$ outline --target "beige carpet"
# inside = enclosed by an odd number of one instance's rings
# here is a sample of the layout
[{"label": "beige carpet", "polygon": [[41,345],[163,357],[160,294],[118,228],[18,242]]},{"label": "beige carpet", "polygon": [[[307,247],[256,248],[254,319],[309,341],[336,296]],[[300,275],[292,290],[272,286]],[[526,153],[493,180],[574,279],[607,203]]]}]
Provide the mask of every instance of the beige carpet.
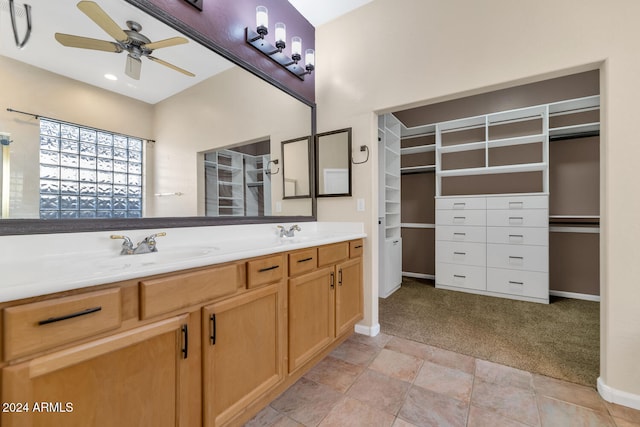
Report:
[{"label": "beige carpet", "polygon": [[549,305],[476,295],[466,293],[435,289],[432,281],[404,277],[401,288],[386,299],[380,299],[379,315],[382,332],[525,370],[576,383],[595,387],[599,371],[599,303],[580,300],[553,297]]}]

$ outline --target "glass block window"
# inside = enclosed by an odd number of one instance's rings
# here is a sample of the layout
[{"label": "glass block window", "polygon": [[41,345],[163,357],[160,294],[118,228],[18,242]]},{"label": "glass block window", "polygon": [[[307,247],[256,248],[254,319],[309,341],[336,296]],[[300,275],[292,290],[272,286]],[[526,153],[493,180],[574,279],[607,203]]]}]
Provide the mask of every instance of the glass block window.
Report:
[{"label": "glass block window", "polygon": [[75,218],[140,218],[142,214],[142,189],[143,145],[141,139],[47,119],[40,119],[40,219]]}]

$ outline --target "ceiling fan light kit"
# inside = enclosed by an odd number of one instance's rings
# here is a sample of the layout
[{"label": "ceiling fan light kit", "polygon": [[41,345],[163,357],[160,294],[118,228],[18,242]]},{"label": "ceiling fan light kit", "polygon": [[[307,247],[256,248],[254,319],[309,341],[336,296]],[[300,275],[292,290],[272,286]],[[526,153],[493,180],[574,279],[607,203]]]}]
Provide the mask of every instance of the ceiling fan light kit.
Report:
[{"label": "ceiling fan light kit", "polygon": [[141,58],[145,57],[166,67],[190,77],[195,77],[193,73],[155,57],[151,56],[154,50],[188,43],[187,39],[183,37],[175,37],[153,42],[141,32],[142,26],[135,21],[130,20],[126,22],[128,29],[121,29],[115,21],[96,3],[92,1],[79,1],[77,7],[116,41],[110,41],[100,40],[81,36],[59,33],[55,33],[55,38],[62,46],[117,53],[128,52],[125,67],[125,74],[136,80],[140,79],[142,63]]}]

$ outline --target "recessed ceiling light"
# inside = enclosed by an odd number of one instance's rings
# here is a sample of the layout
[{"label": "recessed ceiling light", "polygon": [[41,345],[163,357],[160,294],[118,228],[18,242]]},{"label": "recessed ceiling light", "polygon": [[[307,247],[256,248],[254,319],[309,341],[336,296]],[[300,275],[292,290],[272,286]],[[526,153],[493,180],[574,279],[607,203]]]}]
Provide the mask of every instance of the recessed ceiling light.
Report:
[{"label": "recessed ceiling light", "polygon": [[112,74],[105,74],[104,77],[109,80],[115,81],[118,80],[117,76],[116,76]]}]

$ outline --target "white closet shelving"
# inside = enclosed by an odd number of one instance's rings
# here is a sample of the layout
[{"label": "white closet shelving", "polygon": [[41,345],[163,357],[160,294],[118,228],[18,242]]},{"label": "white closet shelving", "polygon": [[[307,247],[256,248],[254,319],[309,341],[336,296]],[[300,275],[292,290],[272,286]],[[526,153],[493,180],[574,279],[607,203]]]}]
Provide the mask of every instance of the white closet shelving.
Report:
[{"label": "white closet shelving", "polygon": [[380,269],[379,296],[385,298],[400,287],[402,280],[402,250],[401,227],[401,183],[400,158],[401,154],[400,141],[401,122],[390,113],[379,117],[380,159],[380,164],[384,174],[380,196],[384,201],[383,210],[380,214],[380,226],[384,231],[384,240],[380,246],[382,264]]}]

